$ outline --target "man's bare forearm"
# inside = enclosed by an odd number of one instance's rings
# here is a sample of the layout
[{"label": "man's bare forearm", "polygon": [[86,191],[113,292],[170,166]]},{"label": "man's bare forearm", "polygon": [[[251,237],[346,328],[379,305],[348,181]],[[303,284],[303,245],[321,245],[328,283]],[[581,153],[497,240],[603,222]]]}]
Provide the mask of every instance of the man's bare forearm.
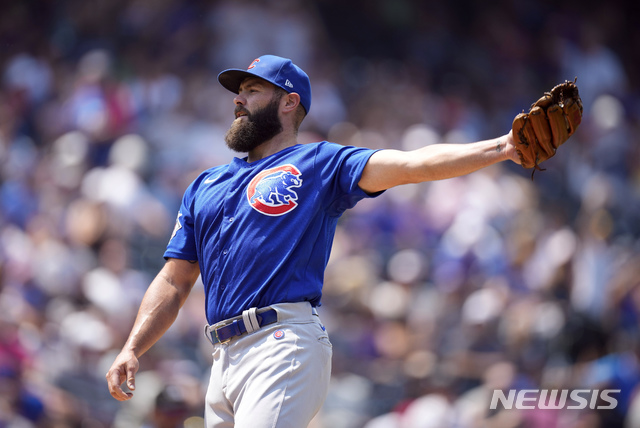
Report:
[{"label": "man's bare forearm", "polygon": [[406,179],[408,183],[441,180],[465,175],[502,161],[508,159],[505,152],[506,136],[467,144],[435,144],[410,152],[409,174]]},{"label": "man's bare forearm", "polygon": [[[158,341],[174,322],[192,287],[198,275],[193,272],[183,276],[182,267],[171,266],[169,261],[153,280],[143,298],[134,324],[128,339],[123,348],[132,352],[138,357],[144,353],[154,344]],[[198,270],[197,265],[192,265]]]},{"label": "man's bare forearm", "polygon": [[400,185],[405,184],[439,180],[465,175],[501,161],[508,160],[518,161],[511,135],[508,134],[497,138],[466,144],[434,144],[413,151],[385,150],[379,151],[373,154],[364,169],[359,185],[364,191],[372,193]]}]

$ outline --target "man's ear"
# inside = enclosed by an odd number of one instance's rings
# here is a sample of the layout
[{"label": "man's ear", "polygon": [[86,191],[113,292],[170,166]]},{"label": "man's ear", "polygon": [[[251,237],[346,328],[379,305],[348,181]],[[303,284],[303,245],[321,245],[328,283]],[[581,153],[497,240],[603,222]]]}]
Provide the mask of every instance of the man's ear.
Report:
[{"label": "man's ear", "polygon": [[284,99],[284,112],[290,112],[295,111],[297,107],[300,103],[300,97],[298,93],[292,92],[293,93],[288,93],[283,97]]}]

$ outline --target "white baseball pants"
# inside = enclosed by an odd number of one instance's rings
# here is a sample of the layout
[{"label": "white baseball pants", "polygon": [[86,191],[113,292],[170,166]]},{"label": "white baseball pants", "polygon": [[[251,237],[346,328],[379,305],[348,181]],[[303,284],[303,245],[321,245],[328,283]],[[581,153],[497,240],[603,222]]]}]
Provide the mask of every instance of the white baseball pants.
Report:
[{"label": "white baseball pants", "polygon": [[214,345],[212,370],[206,398],[205,422],[206,428],[305,428],[321,407],[326,397],[330,380],[332,347],[324,327],[308,302],[271,305],[278,313],[278,321],[253,332],[232,339],[228,342]]}]

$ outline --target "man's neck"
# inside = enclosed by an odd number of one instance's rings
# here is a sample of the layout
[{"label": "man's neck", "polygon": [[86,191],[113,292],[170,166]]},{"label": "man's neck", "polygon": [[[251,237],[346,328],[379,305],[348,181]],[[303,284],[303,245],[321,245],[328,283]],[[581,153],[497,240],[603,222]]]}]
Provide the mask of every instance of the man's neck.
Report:
[{"label": "man's neck", "polygon": [[286,135],[281,133],[257,147],[248,153],[248,157],[247,162],[251,163],[265,158],[274,154],[286,148],[293,146],[297,144],[297,139],[295,135]]}]

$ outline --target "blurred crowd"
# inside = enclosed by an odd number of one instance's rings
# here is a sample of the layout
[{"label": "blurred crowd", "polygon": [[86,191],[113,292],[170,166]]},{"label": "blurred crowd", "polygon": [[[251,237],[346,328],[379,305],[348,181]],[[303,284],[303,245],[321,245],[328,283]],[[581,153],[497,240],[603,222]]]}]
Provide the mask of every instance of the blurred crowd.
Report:
[{"label": "blurred crowd", "polygon": [[[234,157],[222,140],[233,118],[232,96],[216,82],[217,72],[230,67],[244,68],[256,57],[269,52],[294,59],[311,77],[314,103],[300,133],[300,142],[327,140],[355,146],[407,149],[445,142],[464,143],[506,134],[513,118],[557,82],[576,78],[585,107],[582,127],[535,175],[514,164],[499,164],[465,177],[393,189],[373,200],[365,200],[341,218],[327,272],[321,315],[334,345],[333,374],[328,400],[311,428],[640,427],[640,335],[640,63],[640,34],[630,2],[523,1],[461,2],[294,0],[60,0],[4,1],[0,6],[0,428],[201,427],[211,348],[204,335],[203,284],[197,284],[173,327],[142,359],[134,399],[122,404],[109,397],[104,376],[127,336],[145,289],[159,268],[183,192],[198,172]],[[596,401],[584,409],[491,410],[489,405],[494,389],[619,390],[615,409],[598,410]]]}]

